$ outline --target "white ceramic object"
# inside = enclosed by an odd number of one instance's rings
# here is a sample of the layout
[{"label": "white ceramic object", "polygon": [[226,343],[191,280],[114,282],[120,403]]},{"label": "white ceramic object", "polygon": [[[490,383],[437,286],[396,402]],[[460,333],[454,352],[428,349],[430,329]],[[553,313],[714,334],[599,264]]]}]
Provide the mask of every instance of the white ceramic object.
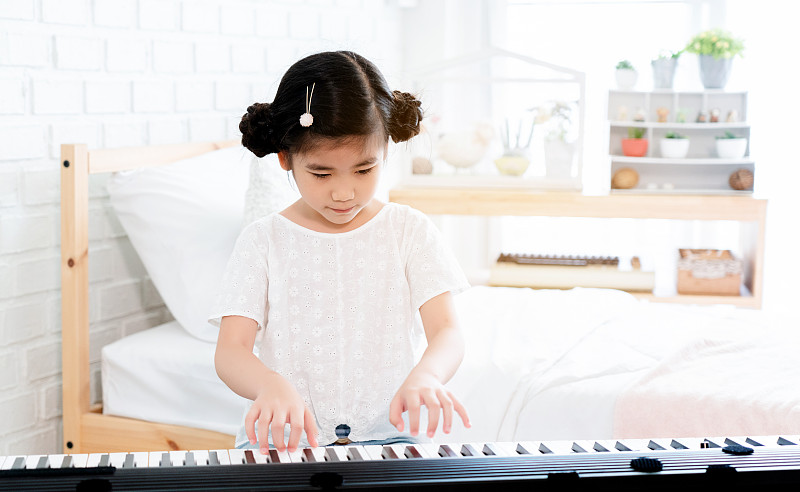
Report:
[{"label": "white ceramic object", "polygon": [[634,69],[615,69],[615,75],[618,88],[622,90],[630,90],[634,88],[638,79],[638,72]]},{"label": "white ceramic object", "polygon": [[690,140],[687,138],[660,138],[660,148],[661,156],[665,158],[671,158],[676,159],[685,158],[688,153]]},{"label": "white ceramic object", "polygon": [[742,158],[745,154],[747,147],[747,138],[735,138],[731,139],[716,139],[716,149],[718,157],[723,158],[735,159]]}]

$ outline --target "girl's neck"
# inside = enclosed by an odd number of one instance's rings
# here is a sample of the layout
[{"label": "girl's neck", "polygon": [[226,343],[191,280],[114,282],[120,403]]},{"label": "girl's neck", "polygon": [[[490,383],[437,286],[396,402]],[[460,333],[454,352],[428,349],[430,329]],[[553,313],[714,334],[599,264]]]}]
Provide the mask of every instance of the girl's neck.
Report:
[{"label": "girl's neck", "polygon": [[301,198],[285,209],[279,214],[289,220],[303,227],[316,232],[325,233],[342,233],[351,231],[356,229],[367,223],[378,214],[385,204],[374,198],[351,220],[344,224],[337,224],[330,222],[311,207]]}]

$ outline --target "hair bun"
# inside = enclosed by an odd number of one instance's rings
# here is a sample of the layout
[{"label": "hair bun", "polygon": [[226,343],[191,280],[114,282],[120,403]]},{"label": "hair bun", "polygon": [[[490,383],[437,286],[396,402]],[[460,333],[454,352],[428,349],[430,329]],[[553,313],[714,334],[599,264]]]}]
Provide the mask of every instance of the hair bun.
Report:
[{"label": "hair bun", "polygon": [[415,136],[420,132],[420,123],[423,117],[421,106],[421,102],[413,95],[409,93],[398,91],[393,91],[394,100],[394,104],[388,129],[389,135],[395,143],[403,142],[409,140]]},{"label": "hair bun", "polygon": [[242,134],[242,145],[259,157],[263,157],[268,154],[278,152],[277,148],[272,137],[271,112],[269,103],[255,103],[247,108],[247,112],[242,117],[239,128]]}]

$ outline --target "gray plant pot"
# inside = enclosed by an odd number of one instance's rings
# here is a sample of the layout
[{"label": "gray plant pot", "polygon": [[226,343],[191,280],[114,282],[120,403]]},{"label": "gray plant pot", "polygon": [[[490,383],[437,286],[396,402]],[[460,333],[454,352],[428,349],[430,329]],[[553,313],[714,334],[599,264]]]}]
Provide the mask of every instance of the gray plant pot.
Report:
[{"label": "gray plant pot", "polygon": [[706,89],[720,89],[724,88],[728,80],[730,74],[733,58],[724,58],[716,59],[711,55],[699,55],[699,64],[701,80],[703,85]]},{"label": "gray plant pot", "polygon": [[650,61],[653,71],[654,88],[659,89],[671,89],[673,85],[677,60],[676,58],[663,58]]}]

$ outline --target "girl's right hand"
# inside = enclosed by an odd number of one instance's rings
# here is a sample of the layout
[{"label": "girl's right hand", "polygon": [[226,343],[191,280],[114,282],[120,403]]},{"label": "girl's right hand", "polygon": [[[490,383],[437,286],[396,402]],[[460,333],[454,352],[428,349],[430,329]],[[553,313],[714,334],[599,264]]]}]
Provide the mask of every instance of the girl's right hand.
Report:
[{"label": "girl's right hand", "polygon": [[[260,452],[265,455],[268,451],[268,429],[271,429],[273,443],[278,451],[283,451],[288,448],[289,452],[296,451],[303,431],[305,431],[310,445],[314,447],[318,447],[317,438],[318,432],[314,416],[306,406],[299,394],[290,382],[277,373],[272,373],[264,383],[245,418],[245,431],[251,444],[260,443]],[[287,423],[291,425],[288,446],[284,442],[284,430]],[[258,421],[257,434],[255,426]]]}]

